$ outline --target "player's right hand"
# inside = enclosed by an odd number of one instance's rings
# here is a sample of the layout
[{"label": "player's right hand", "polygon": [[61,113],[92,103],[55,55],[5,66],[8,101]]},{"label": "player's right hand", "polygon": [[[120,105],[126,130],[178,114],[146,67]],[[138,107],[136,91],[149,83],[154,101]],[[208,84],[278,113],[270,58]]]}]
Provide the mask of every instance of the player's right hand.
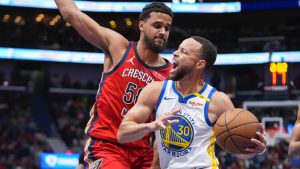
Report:
[{"label": "player's right hand", "polygon": [[156,131],[161,129],[165,129],[168,125],[175,124],[179,122],[179,120],[177,119],[170,120],[170,118],[177,114],[180,110],[177,110],[173,111],[169,113],[163,115],[154,121],[152,123],[153,127],[153,131]]}]

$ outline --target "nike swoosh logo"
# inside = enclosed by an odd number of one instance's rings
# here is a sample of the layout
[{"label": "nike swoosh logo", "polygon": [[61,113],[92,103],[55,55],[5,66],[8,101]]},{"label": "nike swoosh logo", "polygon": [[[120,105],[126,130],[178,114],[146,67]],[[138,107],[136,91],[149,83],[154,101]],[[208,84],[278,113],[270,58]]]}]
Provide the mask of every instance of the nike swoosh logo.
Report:
[{"label": "nike swoosh logo", "polygon": [[165,95],[164,100],[171,100],[176,99],[178,98],[168,97],[166,96]]}]

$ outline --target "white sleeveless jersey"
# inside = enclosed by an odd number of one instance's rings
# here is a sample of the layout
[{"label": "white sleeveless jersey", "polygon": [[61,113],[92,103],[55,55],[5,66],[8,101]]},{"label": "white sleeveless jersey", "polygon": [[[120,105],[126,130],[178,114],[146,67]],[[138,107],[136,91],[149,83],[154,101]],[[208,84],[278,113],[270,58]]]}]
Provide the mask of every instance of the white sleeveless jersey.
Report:
[{"label": "white sleeveless jersey", "polygon": [[216,90],[211,86],[205,83],[202,89],[197,93],[192,94],[183,98],[183,97],[176,88],[174,81],[166,80],[164,84],[157,103],[156,110],[156,119],[163,115],[172,111],[180,109],[180,111],[173,119],[178,119],[179,123],[168,126],[166,129],[155,132],[157,141],[157,145],[160,161],[160,165],[162,169],[218,169],[219,162],[215,155],[215,138],[213,134],[212,124],[209,120],[208,115],[208,108],[211,97]]}]

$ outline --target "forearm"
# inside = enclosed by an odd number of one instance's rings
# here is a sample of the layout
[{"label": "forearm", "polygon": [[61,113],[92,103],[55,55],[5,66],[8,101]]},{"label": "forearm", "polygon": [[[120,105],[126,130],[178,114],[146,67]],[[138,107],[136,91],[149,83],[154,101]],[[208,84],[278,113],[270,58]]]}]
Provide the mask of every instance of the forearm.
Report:
[{"label": "forearm", "polygon": [[106,38],[112,35],[105,31],[106,30],[102,27],[100,25],[87,15],[79,10],[79,9],[73,1],[74,0],[55,0],[56,3],[60,12],[63,17],[63,19],[71,25],[83,38],[96,47],[104,51],[104,50],[107,51],[108,49],[109,40]]},{"label": "forearm", "polygon": [[65,20],[68,22],[71,22],[72,20],[71,18],[75,16],[73,15],[77,13],[75,12],[80,12],[79,8],[76,5],[73,0],[54,0],[60,12],[64,19]]},{"label": "forearm", "polygon": [[59,9],[67,8],[72,9],[77,9],[79,10],[77,6],[76,5],[73,0],[54,0],[56,4]]},{"label": "forearm", "polygon": [[300,141],[295,141],[297,142],[291,142],[289,148],[288,152],[289,156],[292,156],[298,153],[300,153]]},{"label": "forearm", "polygon": [[131,121],[125,121],[120,125],[119,130],[117,136],[119,143],[123,144],[124,143],[132,142],[138,140],[142,138],[148,134],[153,131],[152,123],[139,123],[141,124]]}]

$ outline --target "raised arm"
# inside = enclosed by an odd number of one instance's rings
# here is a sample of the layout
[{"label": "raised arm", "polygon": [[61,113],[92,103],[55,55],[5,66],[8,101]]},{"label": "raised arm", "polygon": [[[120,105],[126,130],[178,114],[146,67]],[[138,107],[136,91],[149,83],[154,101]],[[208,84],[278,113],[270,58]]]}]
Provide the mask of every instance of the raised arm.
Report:
[{"label": "raised arm", "polygon": [[292,155],[300,154],[300,105],[298,111],[297,119],[295,123],[293,131],[291,137],[290,141],[289,148],[288,152],[289,156],[294,156]]},{"label": "raised arm", "polygon": [[154,110],[160,94],[162,88],[163,82],[154,82],[147,85],[141,92],[138,99],[136,104],[128,111],[121,124],[118,131],[117,137],[119,142],[123,144],[124,143],[135,141],[144,137],[149,133],[166,127],[167,125],[172,124],[177,122],[177,120],[169,120],[169,118],[175,115],[179,111],[175,111],[167,114],[154,121],[149,123],[145,123]]},{"label": "raised arm", "polygon": [[112,57],[114,62],[119,60],[125,51],[128,44],[128,40],[118,33],[110,29],[101,26],[97,23],[91,18],[87,15],[80,11],[79,9],[73,1],[74,0],[55,0],[55,4],[56,3],[61,14],[66,21],[71,24],[82,37],[90,43]]}]

